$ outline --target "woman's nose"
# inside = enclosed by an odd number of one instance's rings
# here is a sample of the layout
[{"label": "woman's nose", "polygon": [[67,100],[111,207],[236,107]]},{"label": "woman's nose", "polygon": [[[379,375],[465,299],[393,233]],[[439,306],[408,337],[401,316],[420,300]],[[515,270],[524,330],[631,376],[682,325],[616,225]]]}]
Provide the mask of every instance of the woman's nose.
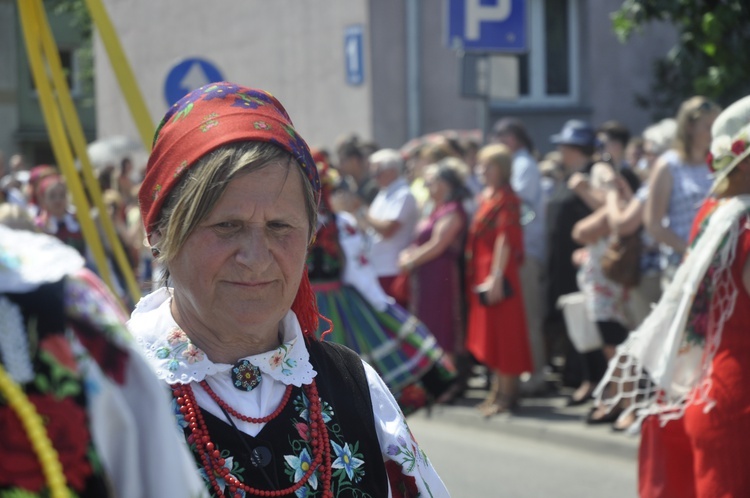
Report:
[{"label": "woman's nose", "polygon": [[240,239],[239,247],[236,254],[236,261],[256,273],[261,273],[270,265],[273,260],[268,241],[268,237],[263,228],[257,227],[252,227],[244,230]]}]

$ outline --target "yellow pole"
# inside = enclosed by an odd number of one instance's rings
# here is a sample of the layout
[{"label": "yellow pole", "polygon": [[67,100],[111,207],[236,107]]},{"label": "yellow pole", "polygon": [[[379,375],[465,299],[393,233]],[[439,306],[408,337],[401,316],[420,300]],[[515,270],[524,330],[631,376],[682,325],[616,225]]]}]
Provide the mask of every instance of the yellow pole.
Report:
[{"label": "yellow pole", "polygon": [[78,221],[91,251],[102,280],[113,290],[112,279],[106,261],[104,250],[93,222],[89,215],[89,206],[74,163],[74,159],[67,138],[42,57],[40,41],[32,4],[26,0],[17,0],[22,28],[32,73],[37,89],[43,113],[56,159],[68,183],[78,215]]},{"label": "yellow pole", "polygon": [[110,64],[117,78],[119,85],[127,103],[134,121],[141,137],[145,150],[150,152],[155,128],[129,62],[119,41],[113,25],[101,0],[85,0],[87,6],[109,58]]},{"label": "yellow pole", "polygon": [[44,8],[41,0],[35,0],[33,4],[35,12],[35,23],[39,28],[41,36],[42,48],[46,57],[65,125],[76,155],[79,160],[87,189],[99,213],[99,218],[114,256],[123,276],[134,303],[140,299],[140,290],[130,264],[104,204],[101,189],[97,180],[94,175],[87,151],[85,138],[82,128],[62,67],[58,52]]}]

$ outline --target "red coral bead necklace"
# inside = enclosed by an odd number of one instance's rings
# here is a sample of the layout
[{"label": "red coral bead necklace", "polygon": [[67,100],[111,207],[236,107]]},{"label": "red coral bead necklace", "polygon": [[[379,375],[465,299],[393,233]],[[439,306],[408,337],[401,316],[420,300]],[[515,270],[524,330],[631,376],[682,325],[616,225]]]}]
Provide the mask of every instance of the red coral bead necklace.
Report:
[{"label": "red coral bead necklace", "polygon": [[[324,498],[332,498],[331,481],[331,452],[328,431],[322,416],[322,405],[314,379],[311,384],[303,387],[309,401],[309,421],[308,434],[312,447],[313,460],[309,468],[299,481],[290,487],[279,490],[265,490],[254,488],[243,483],[230,474],[230,469],[224,467],[225,460],[212,442],[204,419],[190,385],[176,385],[172,387],[173,394],[191,431],[197,452],[213,490],[218,498],[224,498],[225,494],[217,481],[217,477],[224,479],[234,498],[242,496],[237,491],[241,488],[247,495],[265,497],[277,497],[293,494],[305,484],[317,470],[320,470]],[[201,385],[217,404],[239,419],[256,423],[263,423],[273,419],[282,411],[291,395],[291,386],[288,386],[284,396],[278,408],[268,416],[259,418],[247,417],[238,413],[217,396],[204,381]]]},{"label": "red coral bead necklace", "polygon": [[272,413],[264,417],[250,417],[242,414],[233,409],[214,392],[205,380],[202,380],[199,384],[216,403],[227,412],[236,418],[246,422],[259,424],[269,422],[278,416],[285,407],[291,396],[292,389],[292,385],[288,385],[286,389],[283,397],[277,409]]}]

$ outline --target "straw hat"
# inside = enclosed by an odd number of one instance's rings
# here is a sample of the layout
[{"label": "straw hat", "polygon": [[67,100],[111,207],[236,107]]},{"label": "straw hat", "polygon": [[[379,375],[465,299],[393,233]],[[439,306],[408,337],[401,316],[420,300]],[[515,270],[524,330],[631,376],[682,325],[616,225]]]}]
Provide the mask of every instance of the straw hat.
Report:
[{"label": "straw hat", "polygon": [[707,160],[709,166],[713,173],[714,181],[711,191],[714,191],[739,163],[750,155],[750,96],[746,96],[730,105],[717,117],[712,126],[712,140]]}]

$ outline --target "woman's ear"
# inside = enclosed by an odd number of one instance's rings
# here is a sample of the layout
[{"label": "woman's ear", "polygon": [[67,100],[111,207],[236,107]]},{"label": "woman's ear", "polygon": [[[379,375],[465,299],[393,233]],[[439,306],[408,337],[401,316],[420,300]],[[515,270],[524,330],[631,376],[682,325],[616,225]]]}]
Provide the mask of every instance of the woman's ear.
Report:
[{"label": "woman's ear", "polygon": [[149,235],[144,241],[144,245],[151,248],[152,255],[156,258],[160,255],[160,250],[158,246],[161,239],[161,233],[158,229]]}]

